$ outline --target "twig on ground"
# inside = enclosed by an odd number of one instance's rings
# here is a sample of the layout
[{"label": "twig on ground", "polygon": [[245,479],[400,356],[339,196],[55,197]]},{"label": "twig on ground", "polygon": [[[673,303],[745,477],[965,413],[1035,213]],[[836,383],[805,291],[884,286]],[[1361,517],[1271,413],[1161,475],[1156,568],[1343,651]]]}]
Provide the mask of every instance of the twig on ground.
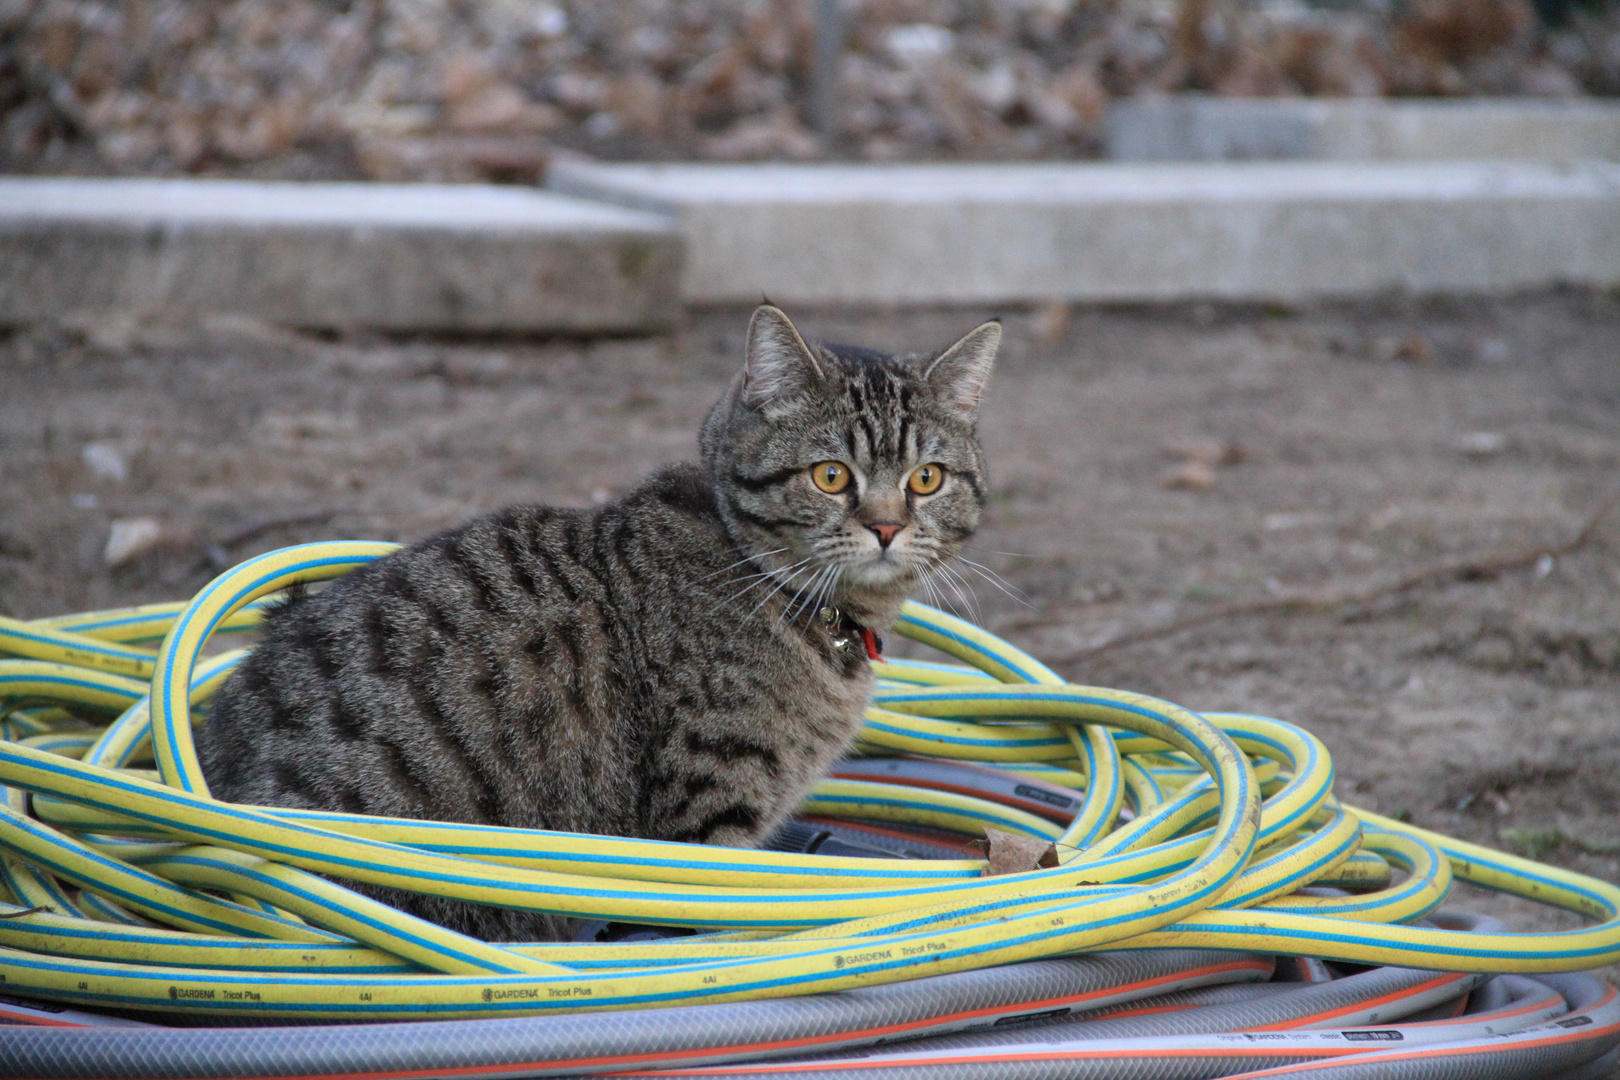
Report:
[{"label": "twig on ground", "polygon": [[1358,588],[1345,587],[1320,591],[1295,591],[1229,604],[1154,627],[1127,632],[1100,643],[1054,658],[1053,663],[1085,659],[1116,649],[1169,637],[1204,625],[1226,619],[1257,614],[1318,612],[1365,604],[1438,579],[1487,577],[1517,567],[1532,565],[1545,558],[1557,558],[1575,552],[1590,542],[1598,527],[1620,501],[1620,493],[1604,501],[1571,538],[1562,544],[1438,560],[1388,581]]}]

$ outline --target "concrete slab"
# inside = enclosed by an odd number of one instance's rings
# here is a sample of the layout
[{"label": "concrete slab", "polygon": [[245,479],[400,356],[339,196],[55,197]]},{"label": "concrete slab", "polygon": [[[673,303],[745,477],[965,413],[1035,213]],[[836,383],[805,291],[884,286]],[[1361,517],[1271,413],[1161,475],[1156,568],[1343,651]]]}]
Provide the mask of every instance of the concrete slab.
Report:
[{"label": "concrete slab", "polygon": [[559,190],[674,214],[689,245],[683,296],[694,302],[748,302],[766,293],[779,302],[866,305],[1015,302],[1037,300],[1150,301],[1198,298],[1293,301],[1384,292],[1482,292],[1530,288],[1559,283],[1620,284],[1620,165],[1592,162],[1571,167],[1528,163],[1328,164],[1324,163],[915,165],[901,166],[554,165],[547,182]]},{"label": "concrete slab", "polygon": [[310,184],[199,180],[0,178],[0,323],[124,314],[181,318],[213,313],[243,314],[279,324],[324,328],[367,327],[389,330],[586,332],[647,330],[667,324],[677,311],[682,242],[666,218],[532,189],[465,185]]},{"label": "concrete slab", "polygon": [[1198,161],[1290,159],[1351,160],[1567,160],[1592,159],[1620,160],[1620,104],[1613,101],[1521,99],[1228,99],[1180,95],[1122,100],[1112,105],[1107,118],[1106,151],[1109,158],[1125,161]]}]

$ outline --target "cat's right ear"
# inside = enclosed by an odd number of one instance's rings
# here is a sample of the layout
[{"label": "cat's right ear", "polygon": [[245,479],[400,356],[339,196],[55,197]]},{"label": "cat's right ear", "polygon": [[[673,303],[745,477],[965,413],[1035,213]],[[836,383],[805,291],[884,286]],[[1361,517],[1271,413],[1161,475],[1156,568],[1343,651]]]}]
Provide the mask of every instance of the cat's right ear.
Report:
[{"label": "cat's right ear", "polygon": [[925,371],[923,379],[935,386],[949,404],[969,419],[976,414],[982,394],[997,356],[1002,330],[1000,320],[991,320],[975,328],[940,355]]},{"label": "cat's right ear", "polygon": [[747,405],[772,415],[805,393],[825,375],[809,347],[785,314],[773,305],[763,304],[754,311],[748,327],[743,397]]}]

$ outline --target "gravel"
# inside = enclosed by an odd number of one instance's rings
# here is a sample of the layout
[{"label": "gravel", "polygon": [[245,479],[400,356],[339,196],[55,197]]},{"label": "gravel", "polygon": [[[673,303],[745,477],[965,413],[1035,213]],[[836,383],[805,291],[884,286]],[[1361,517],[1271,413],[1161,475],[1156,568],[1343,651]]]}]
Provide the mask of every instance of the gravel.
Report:
[{"label": "gravel", "polygon": [[1228,0],[857,0],[840,4],[843,32],[829,123],[815,124],[816,0],[356,0],[127,0],[0,0],[0,171],[228,175],[294,178],[534,181],[558,152],[617,159],[1033,159],[1095,156],[1107,103],[1118,97],[1183,90],[1235,96],[1524,95],[1559,97],[1620,93],[1620,4],[1612,0]]}]

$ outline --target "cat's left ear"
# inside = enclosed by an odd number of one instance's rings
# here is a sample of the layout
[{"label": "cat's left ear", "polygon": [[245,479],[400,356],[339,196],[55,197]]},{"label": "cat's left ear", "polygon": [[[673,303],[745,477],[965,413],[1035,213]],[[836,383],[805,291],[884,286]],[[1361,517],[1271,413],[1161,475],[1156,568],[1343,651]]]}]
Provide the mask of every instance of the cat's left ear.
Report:
[{"label": "cat's left ear", "polygon": [[824,373],[807,344],[789,319],[780,309],[767,303],[755,309],[747,333],[744,397],[749,405],[771,416],[786,408],[824,378]]},{"label": "cat's left ear", "polygon": [[923,379],[936,388],[946,402],[970,418],[975,415],[996,358],[1002,331],[1000,320],[991,320],[975,328],[942,353],[928,368]]}]

